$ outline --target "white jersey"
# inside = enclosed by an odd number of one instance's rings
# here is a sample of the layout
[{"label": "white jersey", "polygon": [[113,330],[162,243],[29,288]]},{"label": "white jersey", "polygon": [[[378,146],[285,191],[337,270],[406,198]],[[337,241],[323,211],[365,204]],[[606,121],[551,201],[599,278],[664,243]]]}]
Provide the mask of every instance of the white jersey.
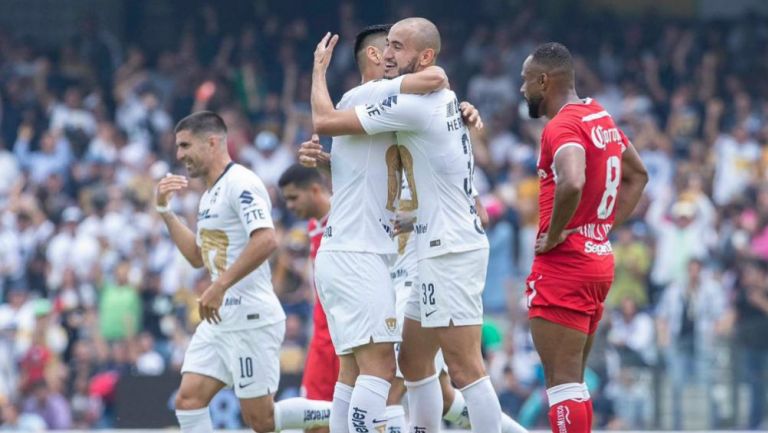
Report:
[{"label": "white jersey", "polygon": [[[397,254],[394,264],[392,266],[391,276],[396,286],[402,282],[408,280],[413,281],[416,277],[417,260],[415,242],[415,236],[410,230],[399,234],[393,238]],[[403,176],[401,190],[398,205],[398,212],[409,214],[415,211],[409,184],[406,176]]]},{"label": "white jersey", "polygon": [[[271,203],[266,189],[260,178],[254,173],[241,165],[230,163],[211,189],[204,192],[199,205],[196,242],[200,248],[204,264],[214,281],[238,258],[249,241],[251,233],[257,229],[274,227],[271,217]],[[235,330],[259,327],[285,320],[285,315],[278,299],[273,290],[269,263],[265,261],[256,269],[227,290],[219,312],[222,320],[216,327],[222,330]]]},{"label": "white jersey", "polygon": [[368,134],[377,134],[390,131],[396,132],[397,142],[406,148],[401,150],[403,169],[412,189],[412,199],[417,210],[417,220],[414,228],[419,260],[440,255],[488,248],[488,241],[478,216],[473,197],[474,160],[468,131],[461,117],[458,101],[454,92],[445,89],[428,95],[411,95],[403,94],[392,96],[377,104],[364,106],[359,104],[355,109],[362,126]]},{"label": "white jersey", "polygon": [[[391,175],[397,168],[397,146],[393,132],[373,135],[338,136],[334,138],[331,153],[331,168],[333,193],[330,212],[319,251],[345,251],[384,254],[396,254],[391,239],[391,226],[400,185],[395,183],[395,189],[391,183],[400,177]],[[338,109],[347,109],[362,104],[380,100],[399,93],[402,78],[370,81],[348,91],[337,105]]]}]

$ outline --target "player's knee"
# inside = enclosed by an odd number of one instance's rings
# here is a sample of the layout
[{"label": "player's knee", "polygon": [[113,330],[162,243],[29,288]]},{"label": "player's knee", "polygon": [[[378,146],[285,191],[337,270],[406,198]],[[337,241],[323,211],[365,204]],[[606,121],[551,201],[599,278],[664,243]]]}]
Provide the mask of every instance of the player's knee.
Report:
[{"label": "player's knee", "polygon": [[250,427],[254,432],[259,433],[268,433],[274,431],[275,427],[274,422],[274,415],[270,413],[268,414],[250,414],[243,412],[243,419],[246,425]]},{"label": "player's knee", "polygon": [[175,400],[175,406],[176,410],[192,410],[201,409],[207,406],[208,402],[204,401],[197,396],[192,393],[186,392],[182,388],[177,394]]},{"label": "player's knee", "polygon": [[486,375],[485,368],[480,357],[478,356],[479,359],[471,359],[464,357],[450,359],[446,358],[446,363],[452,380],[459,389],[469,385]]}]

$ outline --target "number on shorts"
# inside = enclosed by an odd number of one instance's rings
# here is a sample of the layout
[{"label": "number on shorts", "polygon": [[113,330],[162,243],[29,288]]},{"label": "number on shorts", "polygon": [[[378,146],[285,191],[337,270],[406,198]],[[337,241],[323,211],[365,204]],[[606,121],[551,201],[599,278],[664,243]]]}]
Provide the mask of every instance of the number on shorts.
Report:
[{"label": "number on shorts", "polygon": [[427,284],[422,284],[422,303],[425,305],[434,305],[436,304],[434,296],[434,284],[431,283]]},{"label": "number on shorts", "polygon": [[241,378],[249,378],[253,376],[253,363],[251,357],[240,357],[239,360],[240,364]]},{"label": "number on shorts", "polygon": [[615,156],[610,156],[607,161],[607,167],[605,191],[603,195],[597,212],[600,219],[605,219],[609,217],[613,211],[616,203],[616,199],[621,176],[621,167],[619,157]]}]

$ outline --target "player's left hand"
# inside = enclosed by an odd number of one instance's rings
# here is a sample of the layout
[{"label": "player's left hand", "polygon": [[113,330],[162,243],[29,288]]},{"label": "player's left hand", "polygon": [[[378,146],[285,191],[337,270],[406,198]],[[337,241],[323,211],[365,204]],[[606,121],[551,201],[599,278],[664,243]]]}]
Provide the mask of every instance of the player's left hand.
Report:
[{"label": "player's left hand", "polygon": [[462,117],[465,123],[479,130],[484,128],[482,119],[478,110],[470,102],[464,101],[460,103],[459,107],[462,113]]},{"label": "player's left hand", "polygon": [[338,34],[332,34],[329,31],[318,44],[314,53],[314,64],[316,68],[322,68],[323,71],[327,70],[331,60],[334,48],[339,38]]},{"label": "player's left hand", "polygon": [[569,235],[577,231],[577,229],[571,229],[569,230],[565,230],[561,233],[559,237],[555,238],[551,238],[548,233],[542,233],[536,241],[535,246],[535,255],[543,254],[551,250],[566,240]]},{"label": "player's left hand", "polygon": [[198,300],[198,306],[200,317],[210,323],[216,324],[221,322],[221,318],[219,313],[219,309],[222,305],[225,291],[218,284],[212,284],[206,289]]}]

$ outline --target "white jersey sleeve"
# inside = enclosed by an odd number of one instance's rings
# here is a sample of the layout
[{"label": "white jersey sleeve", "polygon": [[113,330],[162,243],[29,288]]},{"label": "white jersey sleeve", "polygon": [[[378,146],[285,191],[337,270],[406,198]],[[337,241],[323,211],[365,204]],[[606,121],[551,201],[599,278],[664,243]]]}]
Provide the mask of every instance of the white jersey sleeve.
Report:
[{"label": "white jersey sleeve", "polygon": [[243,172],[229,191],[228,201],[237,214],[246,232],[250,236],[255,230],[263,228],[275,228],[271,216],[271,208],[269,198],[265,189],[262,183],[256,175],[250,172]]},{"label": "white jersey sleeve", "polygon": [[424,108],[422,97],[417,95],[400,94],[388,97],[377,104],[359,105],[354,108],[364,130],[370,135],[386,132],[419,131],[427,128],[432,118],[432,113]]}]

